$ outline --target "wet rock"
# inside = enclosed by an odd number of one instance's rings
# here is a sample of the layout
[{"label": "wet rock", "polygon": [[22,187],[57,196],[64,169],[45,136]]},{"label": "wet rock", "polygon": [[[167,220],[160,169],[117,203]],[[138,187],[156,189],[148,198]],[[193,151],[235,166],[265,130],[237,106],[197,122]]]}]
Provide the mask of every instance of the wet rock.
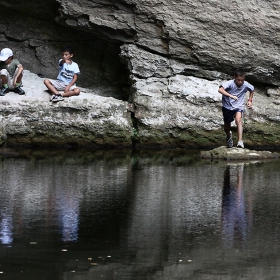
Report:
[{"label": "wet rock", "polygon": [[206,159],[214,159],[235,160],[252,160],[267,159],[278,158],[279,154],[275,152],[265,151],[259,151],[247,149],[233,148],[227,148],[226,146],[222,146],[209,151],[201,151],[201,158]]}]

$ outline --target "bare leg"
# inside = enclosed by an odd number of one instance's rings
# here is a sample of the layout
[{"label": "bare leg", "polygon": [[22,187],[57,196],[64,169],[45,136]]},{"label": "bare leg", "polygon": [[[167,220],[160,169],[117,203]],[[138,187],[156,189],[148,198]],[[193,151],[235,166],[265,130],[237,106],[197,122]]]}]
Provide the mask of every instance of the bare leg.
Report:
[{"label": "bare leg", "polygon": [[22,81],[23,74],[21,73],[18,77],[16,81],[16,83],[21,83],[21,79]]},{"label": "bare leg", "polygon": [[46,79],[45,78],[44,83],[46,86],[53,94],[58,95],[59,93],[49,80],[50,79]]},{"label": "bare leg", "polygon": [[235,116],[235,122],[237,126],[238,141],[241,141],[242,140],[243,132],[242,116],[242,113],[241,112],[237,112]]},{"label": "bare leg", "polygon": [[63,93],[62,96],[65,97],[76,96],[80,94],[80,89],[78,88],[74,88],[74,89]]},{"label": "bare leg", "polygon": [[230,138],[231,134],[230,136],[231,124],[232,123],[226,123],[225,121],[224,126],[224,130],[227,136],[227,138]]},{"label": "bare leg", "polygon": [[3,75],[1,75],[2,82],[2,86],[3,84],[7,84],[8,82],[7,76]]}]

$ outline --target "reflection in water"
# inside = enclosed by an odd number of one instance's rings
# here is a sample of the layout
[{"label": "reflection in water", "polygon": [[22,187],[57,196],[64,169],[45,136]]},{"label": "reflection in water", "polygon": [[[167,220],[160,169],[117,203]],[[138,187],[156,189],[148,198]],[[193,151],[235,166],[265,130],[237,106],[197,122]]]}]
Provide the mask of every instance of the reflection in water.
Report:
[{"label": "reflection in water", "polygon": [[[130,155],[127,151],[117,154],[112,151],[80,152],[64,154],[57,152],[29,156],[25,158],[5,158],[0,161],[0,269],[8,279],[40,279],[61,280],[110,279],[154,280],[169,279],[271,279],[275,275],[280,275],[277,264],[280,259],[280,245],[279,241],[280,223],[280,189],[279,162],[263,164],[233,165],[228,166],[224,163],[200,162],[195,154],[180,150],[173,153],[162,151],[146,153],[141,152]],[[223,187],[220,183],[224,179]],[[254,224],[252,217],[254,212]]]},{"label": "reflection in water", "polygon": [[76,241],[78,237],[79,219],[79,201],[77,196],[75,192],[72,192],[67,194],[63,194],[61,202],[61,208],[59,213],[61,216],[62,237],[62,241],[66,242],[71,241]]},{"label": "reflection in water", "polygon": [[[223,199],[222,202],[222,232],[223,236],[224,246],[228,248],[232,248],[235,242],[238,244],[244,245],[244,241],[245,241],[248,230],[247,226],[248,226],[246,207],[244,199],[243,181],[244,163],[239,165],[228,165],[224,173]],[[253,215],[249,215],[250,217]]]},{"label": "reflection in water", "polygon": [[14,229],[13,224],[13,220],[14,212],[13,214],[14,206],[14,199],[16,196],[15,194],[16,190],[14,189],[8,189],[4,187],[5,185],[10,183],[5,181],[0,183],[4,184],[4,185],[1,190],[1,197],[0,220],[0,240],[1,244],[6,245],[11,245],[13,241],[13,233]]},{"label": "reflection in water", "polygon": [[13,233],[12,216],[10,215],[5,214],[7,213],[1,213],[0,231],[0,240],[2,244],[7,245],[11,244],[13,240]]}]

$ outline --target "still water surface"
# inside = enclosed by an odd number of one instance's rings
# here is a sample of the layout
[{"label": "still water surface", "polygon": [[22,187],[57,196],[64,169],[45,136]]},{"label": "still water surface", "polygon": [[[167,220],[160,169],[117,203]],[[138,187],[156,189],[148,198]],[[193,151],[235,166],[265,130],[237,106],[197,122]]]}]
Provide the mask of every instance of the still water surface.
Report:
[{"label": "still water surface", "polygon": [[127,150],[117,151],[29,151],[23,150],[18,157],[0,157],[0,279],[48,280],[129,279],[137,280],[148,279],[154,280],[161,279],[280,279],[280,161],[245,163],[200,161],[198,151],[144,151],[132,152]]}]

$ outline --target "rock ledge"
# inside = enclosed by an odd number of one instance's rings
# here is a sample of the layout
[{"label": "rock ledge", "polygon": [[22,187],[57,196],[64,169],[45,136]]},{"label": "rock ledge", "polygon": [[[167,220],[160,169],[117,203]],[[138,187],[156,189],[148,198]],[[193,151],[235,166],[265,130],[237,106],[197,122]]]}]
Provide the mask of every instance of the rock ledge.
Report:
[{"label": "rock ledge", "polygon": [[247,149],[233,148],[227,148],[226,146],[222,146],[209,151],[201,151],[201,158],[208,159],[214,159],[235,160],[250,160],[267,159],[278,158],[279,154],[275,152],[265,151],[259,151]]}]

